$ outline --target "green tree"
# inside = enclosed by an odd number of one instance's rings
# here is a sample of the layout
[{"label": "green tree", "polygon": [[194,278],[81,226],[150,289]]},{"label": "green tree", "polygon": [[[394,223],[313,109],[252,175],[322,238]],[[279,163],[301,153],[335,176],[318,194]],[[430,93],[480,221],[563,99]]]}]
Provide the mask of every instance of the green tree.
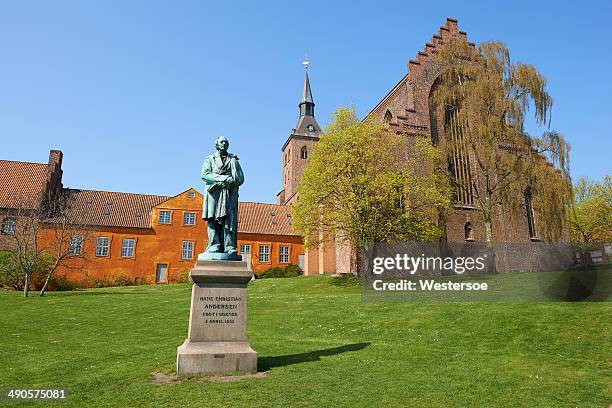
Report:
[{"label": "green tree", "polygon": [[572,242],[584,247],[594,244],[602,244],[608,242],[612,242],[612,176],[606,175],[601,182],[591,181],[583,177],[578,180],[574,185],[574,202],[573,211],[570,212],[570,218],[569,225]]},{"label": "green tree", "polygon": [[13,287],[14,289],[19,291],[23,290],[24,282],[24,277],[19,269],[14,256],[12,252],[4,250],[0,252],[0,285]]},{"label": "green tree", "polygon": [[448,42],[436,55],[436,60],[442,66],[439,83],[434,91],[432,101],[435,105],[437,118],[444,118],[446,135],[456,135],[439,141],[442,154],[450,164],[461,155],[463,160],[469,160],[471,175],[462,179],[454,174],[450,165],[447,173],[456,190],[470,191],[475,206],[481,210],[485,224],[487,242],[492,242],[494,219],[506,212],[516,213],[527,206],[534,208],[538,216],[538,232],[546,239],[557,239],[561,237],[568,209],[571,203],[571,184],[569,176],[569,145],[559,133],[546,131],[542,137],[531,137],[524,131],[524,121],[529,108],[533,109],[536,123],[543,127],[549,120],[553,101],[546,89],[546,80],[533,66],[520,63],[511,63],[508,49],[500,42],[487,42],[475,47],[458,38]]},{"label": "green tree", "polygon": [[435,224],[437,209],[449,205],[449,189],[444,186],[444,177],[437,169],[439,158],[438,150],[426,138],[418,137],[407,140],[405,136],[388,130],[381,124],[369,119],[362,122],[357,118],[353,109],[341,108],[335,112],[333,120],[316,145],[303,172],[298,189],[298,198],[292,209],[292,223],[304,238],[306,247],[315,247],[326,241],[337,240],[359,246],[367,246],[376,242],[391,242],[411,239],[430,240],[440,236],[441,231]]}]

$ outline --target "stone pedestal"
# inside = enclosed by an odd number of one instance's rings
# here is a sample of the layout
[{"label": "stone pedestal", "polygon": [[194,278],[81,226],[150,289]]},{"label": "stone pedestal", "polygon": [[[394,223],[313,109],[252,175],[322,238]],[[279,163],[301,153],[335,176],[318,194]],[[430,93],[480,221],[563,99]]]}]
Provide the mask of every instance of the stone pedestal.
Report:
[{"label": "stone pedestal", "polygon": [[253,275],[248,269],[245,261],[204,260],[199,257],[197,263],[190,273],[190,278],[193,282],[188,335],[187,340],[177,349],[177,375],[201,373],[213,373],[218,374],[238,371],[243,372],[253,372],[257,370],[257,354],[248,344],[246,327],[247,319],[247,285]]}]

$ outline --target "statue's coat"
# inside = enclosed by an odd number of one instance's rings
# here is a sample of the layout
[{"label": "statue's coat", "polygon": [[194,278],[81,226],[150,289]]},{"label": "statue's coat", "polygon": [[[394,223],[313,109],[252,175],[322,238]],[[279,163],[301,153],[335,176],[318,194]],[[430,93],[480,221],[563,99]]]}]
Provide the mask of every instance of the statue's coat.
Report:
[{"label": "statue's coat", "polygon": [[[225,163],[218,151],[204,159],[201,174],[201,178],[207,185],[203,207],[202,218],[207,220],[213,219],[229,228],[232,234],[237,234],[238,200],[238,187],[244,183],[244,176],[242,170],[238,161],[238,157],[228,152]],[[222,183],[230,178],[234,181],[227,188]]]}]

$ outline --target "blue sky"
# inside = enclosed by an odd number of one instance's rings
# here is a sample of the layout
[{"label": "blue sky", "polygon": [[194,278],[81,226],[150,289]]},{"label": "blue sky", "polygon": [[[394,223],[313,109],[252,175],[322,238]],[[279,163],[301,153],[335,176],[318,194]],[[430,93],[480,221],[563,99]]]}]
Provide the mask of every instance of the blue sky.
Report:
[{"label": "blue sky", "polygon": [[534,64],[549,80],[549,91],[555,99],[551,127],[563,133],[572,145],[572,175],[599,178],[610,171],[612,158],[611,71],[612,8],[608,2],[466,2],[369,2],[345,1],[267,2],[135,1],[3,1],[0,6],[0,129],[1,159],[46,162],[49,149],[58,148],[64,152],[64,184],[69,187],[173,195],[193,186],[201,190],[199,171],[203,157],[211,152],[217,135],[229,137],[232,151],[239,155],[247,178],[240,195],[244,201],[274,202],[281,185],[280,149],[298,120],[298,103],[304,74],[301,62],[306,54],[312,62],[310,74],[318,121],[325,126],[336,107],[353,104],[363,116],[406,74],[406,65],[449,17],[459,18],[459,25],[475,43],[495,38],[508,44],[513,60]]}]

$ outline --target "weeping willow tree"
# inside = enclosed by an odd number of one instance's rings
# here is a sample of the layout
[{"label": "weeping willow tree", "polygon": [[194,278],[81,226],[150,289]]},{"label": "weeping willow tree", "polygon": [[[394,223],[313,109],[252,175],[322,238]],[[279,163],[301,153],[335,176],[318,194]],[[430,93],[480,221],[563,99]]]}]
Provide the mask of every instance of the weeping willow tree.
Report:
[{"label": "weeping willow tree", "polygon": [[341,108],[335,112],[334,119],[315,146],[302,175],[298,189],[298,198],[292,209],[292,224],[304,238],[306,247],[315,247],[327,241],[333,240],[363,247],[376,243],[396,242],[410,239],[425,240],[435,239],[441,235],[441,229],[435,224],[437,209],[450,204],[449,189],[444,185],[445,177],[437,171],[439,160],[439,151],[425,138],[418,138],[409,142],[400,135],[387,129],[372,119],[358,120],[353,109]]},{"label": "weeping willow tree", "polygon": [[494,220],[507,212],[515,214],[521,209],[537,213],[537,235],[549,241],[561,238],[572,195],[569,173],[569,145],[559,133],[546,131],[541,137],[531,137],[525,132],[524,124],[530,108],[539,127],[550,126],[550,116],[553,100],[546,90],[546,79],[531,65],[511,62],[509,51],[501,42],[487,42],[475,47],[461,38],[450,40],[434,57],[442,68],[438,84],[432,95],[437,117],[444,119],[446,137],[439,141],[441,149],[449,164],[447,174],[459,196],[467,197],[472,205],[480,209],[484,220],[487,242],[492,242],[493,236]]},{"label": "weeping willow tree", "polygon": [[602,244],[612,242],[612,176],[606,174],[601,181],[592,181],[582,177],[574,184],[574,203],[573,210],[570,214],[569,230],[572,241],[585,250],[592,245]]}]

